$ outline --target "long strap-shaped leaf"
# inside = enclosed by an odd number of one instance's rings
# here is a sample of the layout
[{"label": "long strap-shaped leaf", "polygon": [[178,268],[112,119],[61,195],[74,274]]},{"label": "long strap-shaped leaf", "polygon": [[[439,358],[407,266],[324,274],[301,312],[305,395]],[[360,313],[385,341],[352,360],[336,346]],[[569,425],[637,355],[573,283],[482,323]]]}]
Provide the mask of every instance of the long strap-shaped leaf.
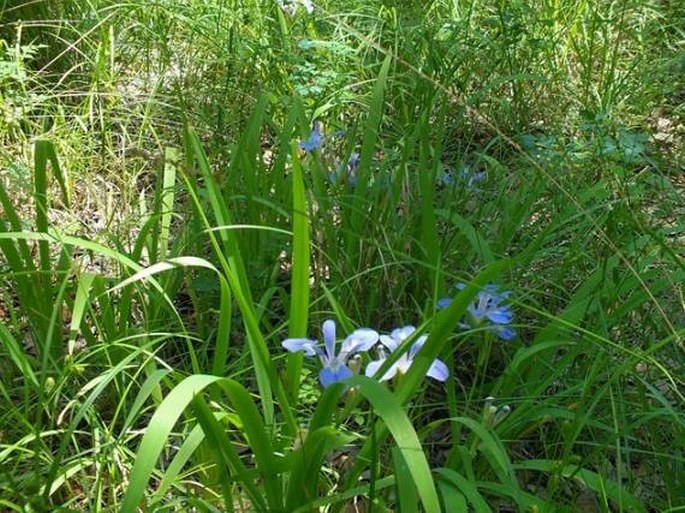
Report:
[{"label": "long strap-shaped leaf", "polygon": [[[310,273],[310,255],[309,216],[302,168],[297,155],[297,148],[293,147],[293,236],[291,292],[289,328],[289,337],[306,337],[309,307],[310,287],[309,279]],[[291,399],[295,401],[298,395],[303,355],[299,352],[288,354],[286,375]]]},{"label": "long strap-shaped leaf", "polygon": [[[238,383],[231,379],[208,375],[193,375],[186,378],[173,389],[159,406],[150,421],[139,446],[127,489],[120,509],[121,513],[134,513],[142,499],[157,461],[167,444],[167,440],[173,427],[191,402],[206,388],[214,384],[219,385],[226,393],[242,422],[245,435],[248,439],[264,484],[267,502],[272,510],[282,509],[282,495],[276,472],[273,447],[265,426],[249,393]],[[264,501],[234,449],[224,436],[220,436],[210,416],[201,414],[202,422],[212,434],[211,439],[220,440],[228,445],[216,449],[222,451],[223,457],[255,505],[264,510]],[[202,409],[202,404],[195,407]]]}]

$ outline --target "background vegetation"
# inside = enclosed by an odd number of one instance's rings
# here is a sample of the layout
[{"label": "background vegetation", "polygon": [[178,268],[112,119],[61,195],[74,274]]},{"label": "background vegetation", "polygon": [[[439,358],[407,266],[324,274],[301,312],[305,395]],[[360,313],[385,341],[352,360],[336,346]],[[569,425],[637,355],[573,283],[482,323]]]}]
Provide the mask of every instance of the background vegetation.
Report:
[{"label": "background vegetation", "polygon": [[[588,511],[683,511],[685,478],[684,350],[685,320],[684,79],[685,3],[665,1],[319,0],[310,14],[303,3],[262,0],[37,0],[0,2],[0,510],[5,511]],[[384,333],[411,323],[431,335],[408,373],[391,383],[356,377],[349,384],[320,389],[315,361],[282,350],[286,337],[320,337],[319,327],[326,318],[336,319],[341,337],[362,325]],[[486,325],[464,331],[458,324],[475,295],[489,281],[508,291],[517,337],[504,343]],[[424,378],[429,365],[439,355],[452,372],[445,384]],[[322,122],[323,144],[312,152],[300,149],[316,122]],[[446,310],[437,310],[439,298],[456,298]]]}]

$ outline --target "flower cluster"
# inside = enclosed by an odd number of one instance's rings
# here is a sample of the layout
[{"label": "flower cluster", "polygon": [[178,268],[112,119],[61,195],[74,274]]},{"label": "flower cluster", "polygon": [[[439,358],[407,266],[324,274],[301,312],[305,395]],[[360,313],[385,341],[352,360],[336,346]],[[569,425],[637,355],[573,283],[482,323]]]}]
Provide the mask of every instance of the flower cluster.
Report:
[{"label": "flower cluster", "polygon": [[[324,348],[320,347],[317,341],[305,338],[289,338],[282,342],[282,347],[291,352],[302,352],[308,357],[318,356],[323,366],[318,376],[322,386],[326,387],[349,378],[354,374],[348,365],[349,358],[358,353],[368,351],[380,341],[379,359],[371,362],[366,367],[365,374],[369,377],[374,377],[388,356],[386,350],[393,352],[399,348],[403,341],[413,334],[415,329],[412,325],[394,330],[389,335],[380,335],[374,330],[367,328],[361,328],[354,331],[342,342],[340,352],[336,354],[336,326],[333,320],[326,320],[323,324],[322,329]],[[379,380],[384,381],[389,380],[398,374],[403,374],[407,372],[412,364],[415,357],[427,339],[427,335],[423,335],[416,340],[409,350],[398,359]],[[450,373],[447,367],[441,360],[435,359],[425,375],[440,381],[445,381]]]},{"label": "flower cluster", "polygon": [[[488,284],[479,292],[474,300],[467,308],[467,315],[459,322],[458,326],[463,329],[472,329],[484,327],[496,333],[499,338],[505,341],[509,341],[516,337],[516,331],[508,325],[513,321],[514,316],[509,306],[502,304],[510,295],[510,291],[499,292],[499,287],[494,284]],[[440,309],[447,307],[452,302],[452,298],[444,298],[438,301],[437,306]],[[467,286],[463,283],[459,283],[454,287],[460,290]]]}]

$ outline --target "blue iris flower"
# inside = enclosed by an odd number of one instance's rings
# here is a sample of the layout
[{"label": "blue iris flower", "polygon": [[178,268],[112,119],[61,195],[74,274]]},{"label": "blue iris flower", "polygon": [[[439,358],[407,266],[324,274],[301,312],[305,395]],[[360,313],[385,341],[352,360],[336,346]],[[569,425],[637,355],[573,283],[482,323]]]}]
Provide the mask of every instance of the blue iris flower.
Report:
[{"label": "blue iris flower", "polygon": [[[479,292],[474,300],[467,308],[468,316],[458,324],[461,329],[473,329],[482,326],[485,321],[490,323],[489,329],[495,332],[499,338],[505,341],[509,341],[516,337],[516,331],[508,325],[513,321],[514,316],[509,306],[501,304],[509,297],[511,292],[507,291],[499,292],[499,287],[494,284],[488,284]],[[437,306],[440,310],[450,305],[453,300],[450,298],[444,298],[438,301]],[[455,288],[462,290],[467,286],[463,283],[458,283]]]},{"label": "blue iris flower", "polygon": [[299,142],[299,147],[303,150],[308,152],[312,152],[316,149],[320,148],[323,143],[324,137],[322,131],[322,123],[319,121],[314,121],[312,130],[308,139]]},{"label": "blue iris flower", "polygon": [[[405,374],[411,366],[416,355],[424,344],[428,337],[427,335],[423,335],[414,342],[408,351],[403,354],[388,370],[379,380],[384,381],[392,379],[397,374]],[[417,329],[411,325],[391,331],[390,336],[384,335],[380,335],[380,342],[392,353]],[[449,371],[446,365],[440,359],[435,359],[425,374],[439,381],[445,381],[449,375]],[[387,358],[385,351],[379,348],[380,358],[371,362],[367,365],[365,373],[368,377],[373,377]]]},{"label": "blue iris flower", "polygon": [[321,348],[316,340],[301,338],[289,338],[282,342],[282,346],[290,352],[302,352],[308,357],[318,356],[323,367],[319,374],[319,379],[323,387],[328,387],[334,383],[342,381],[354,375],[347,365],[348,360],[351,355],[364,351],[368,351],[379,339],[379,335],[376,331],[366,328],[357,329],[343,341],[340,351],[336,356],[336,326],[334,321],[327,320],[323,323],[322,330],[325,350]]}]

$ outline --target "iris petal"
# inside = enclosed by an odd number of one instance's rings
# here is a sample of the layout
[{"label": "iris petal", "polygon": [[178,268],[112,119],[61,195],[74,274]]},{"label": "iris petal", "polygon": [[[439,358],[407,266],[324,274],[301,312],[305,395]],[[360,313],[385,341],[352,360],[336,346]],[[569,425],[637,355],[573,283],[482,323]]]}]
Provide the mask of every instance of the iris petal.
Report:
[{"label": "iris petal", "polygon": [[486,312],[487,318],[492,322],[498,324],[506,324],[510,323],[513,319],[513,315],[506,307]]},{"label": "iris petal", "polygon": [[[458,326],[462,329],[473,329],[481,327],[495,331],[502,340],[512,340],[516,335],[515,330],[500,325],[512,323],[514,315],[509,306],[501,304],[510,296],[511,291],[500,291],[500,287],[495,284],[487,284],[483,288],[472,302],[467,306],[467,315],[459,321]],[[443,308],[451,303],[451,298],[443,298],[437,302],[438,308]],[[463,283],[456,283],[455,288],[462,291],[467,285]],[[491,324],[487,326],[481,326],[486,319]]]},{"label": "iris petal", "polygon": [[[381,358],[383,359],[373,361],[368,364],[365,373],[367,377],[374,377],[377,373],[382,364],[384,363],[386,358]],[[382,377],[378,378],[380,382],[381,381],[387,381],[393,378],[397,374],[399,367],[397,362],[391,366]]]},{"label": "iris petal", "polygon": [[320,147],[323,142],[323,136],[321,130],[321,123],[317,121],[313,124],[313,128],[308,139],[303,141],[300,141],[299,145],[301,149],[310,152]]},{"label": "iris petal", "polygon": [[283,347],[290,352],[296,352],[300,351],[304,352],[308,356],[315,356],[318,350],[316,341],[304,338],[291,338],[283,341],[282,344]]},{"label": "iris petal", "polygon": [[453,301],[453,299],[449,298],[441,298],[437,303],[437,308],[439,309],[443,309],[449,306]]},{"label": "iris petal", "polygon": [[427,376],[429,376],[439,381],[443,382],[447,379],[449,375],[449,371],[446,365],[440,360],[436,358],[433,362],[427,372]]},{"label": "iris petal", "polygon": [[326,354],[329,362],[333,361],[335,357],[336,329],[335,322],[329,319],[329,320],[324,321],[322,328],[324,344],[326,348]]},{"label": "iris petal", "polygon": [[379,334],[374,330],[366,328],[360,328],[351,333],[344,341],[338,358],[344,360],[348,355],[362,351],[367,351],[373,347],[379,339]]},{"label": "iris petal", "polygon": [[341,365],[336,368],[329,367],[325,367],[320,371],[319,376],[320,381],[323,387],[326,388],[334,383],[342,381],[353,376],[352,372],[346,365]]},{"label": "iris petal", "polygon": [[404,327],[396,329],[391,332],[391,337],[400,343],[410,337],[416,329],[414,326],[409,325]]},{"label": "iris petal", "polygon": [[516,332],[513,328],[502,326],[497,326],[497,333],[500,338],[505,341],[509,341],[516,337]]},{"label": "iris petal", "polygon": [[[413,362],[415,356],[426,342],[428,335],[422,335],[413,343],[410,349],[401,356],[378,381],[384,381],[392,379],[398,372],[404,374],[408,372]],[[402,343],[405,340],[415,332],[416,328],[412,326],[406,326],[392,331],[390,336],[384,335],[380,335],[380,340],[383,345],[394,352]],[[436,359],[434,361],[426,374],[439,380],[444,381],[449,373],[446,366],[441,361]],[[386,358],[381,348],[381,358],[368,364],[366,370],[366,375],[371,377],[376,374]]]},{"label": "iris petal", "polygon": [[379,339],[382,344],[392,352],[392,351],[396,350],[399,345],[398,341],[392,337],[390,336],[384,335],[380,335]]},{"label": "iris petal", "polygon": [[419,351],[424,344],[428,337],[427,335],[423,335],[417,339],[412,345],[409,351],[409,357],[411,361],[414,357]]},{"label": "iris petal", "polygon": [[365,370],[365,375],[368,377],[373,377],[381,366],[385,360],[386,359],[382,359],[378,360],[375,360],[368,363]]}]

